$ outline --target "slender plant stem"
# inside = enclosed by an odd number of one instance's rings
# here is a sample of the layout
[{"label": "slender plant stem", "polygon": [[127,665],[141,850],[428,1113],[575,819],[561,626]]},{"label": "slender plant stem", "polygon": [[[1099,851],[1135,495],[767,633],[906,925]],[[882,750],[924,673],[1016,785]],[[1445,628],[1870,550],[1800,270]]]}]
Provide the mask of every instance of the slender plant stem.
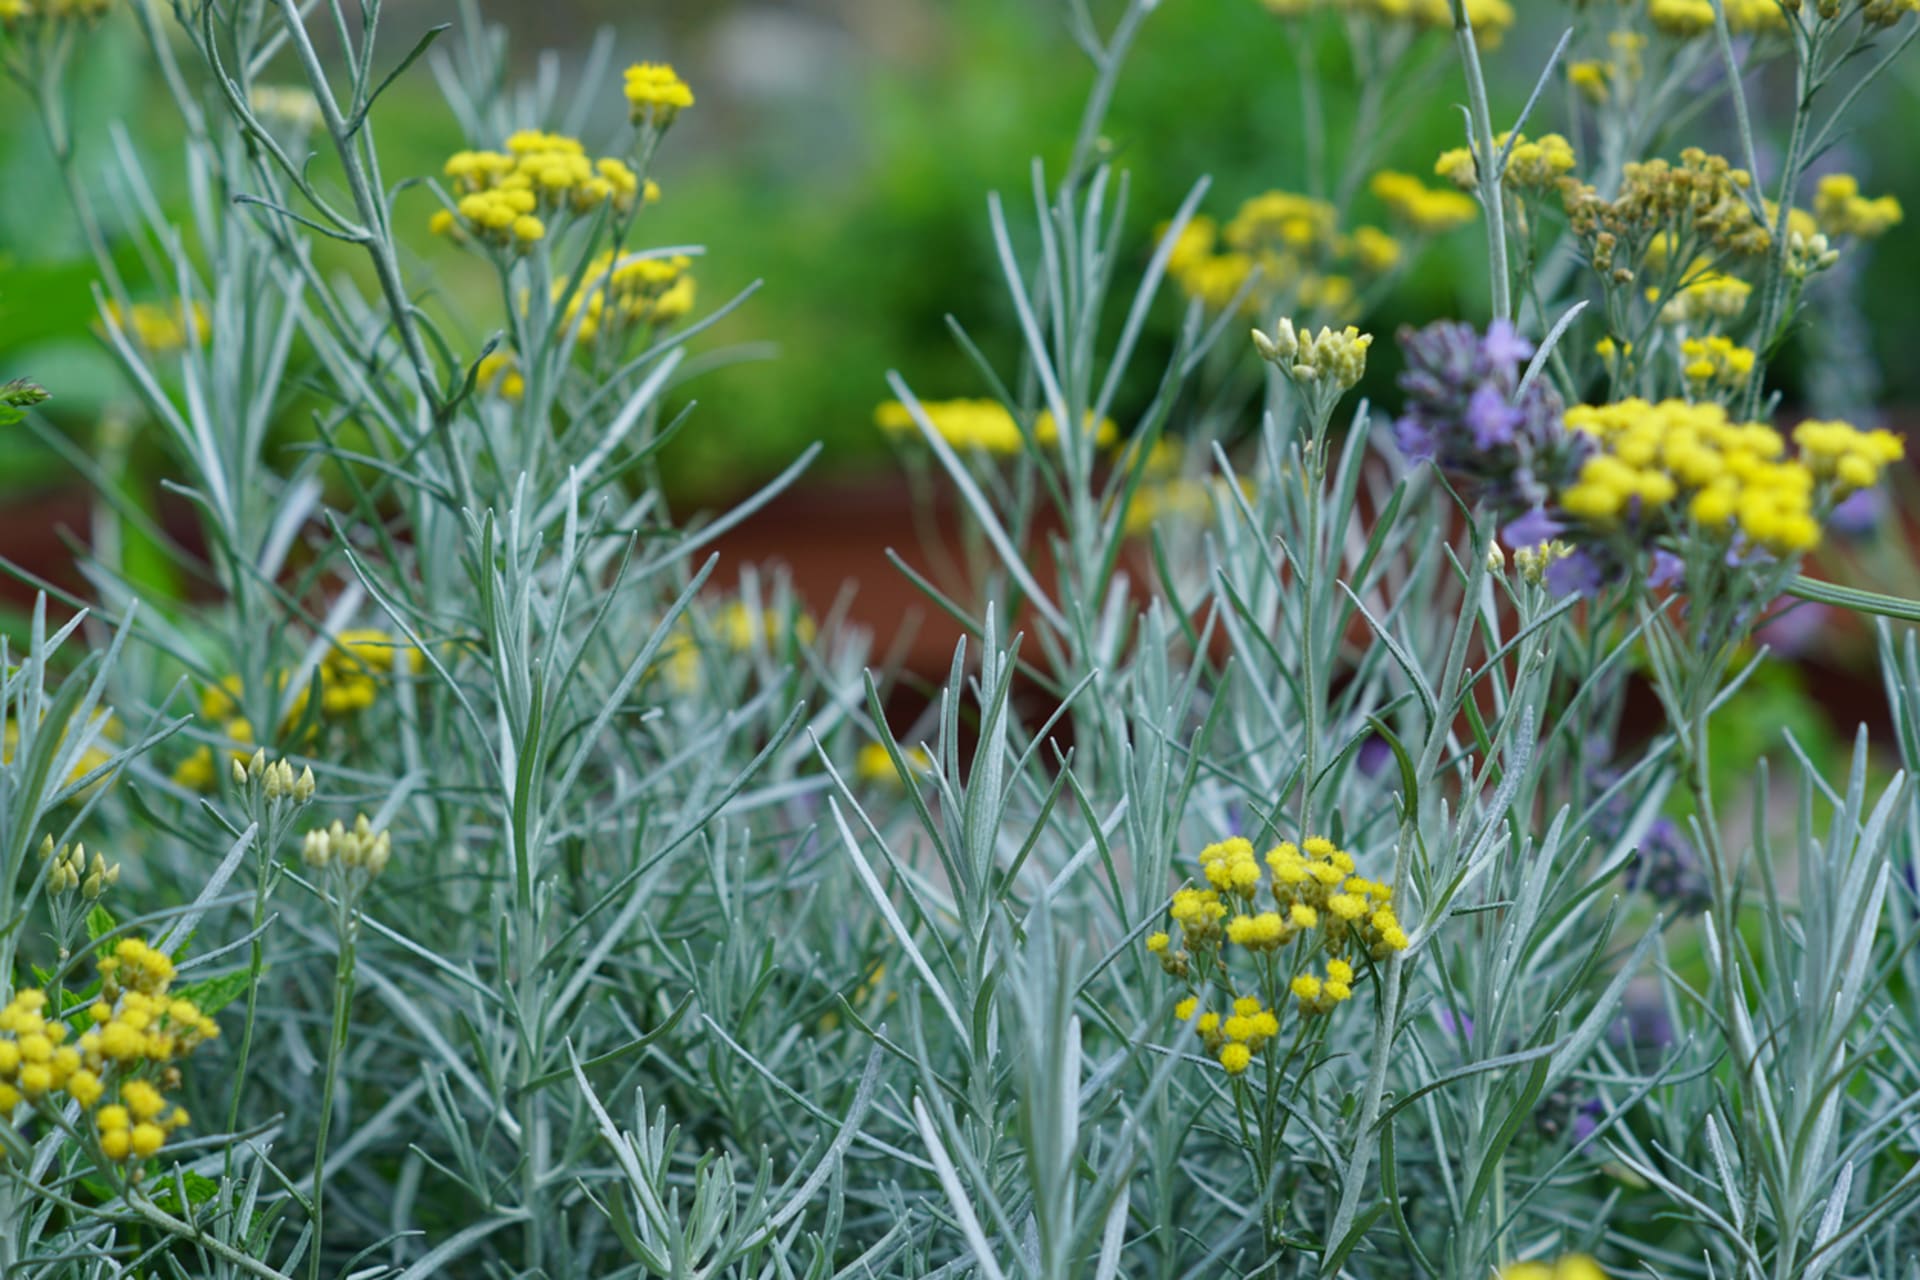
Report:
[{"label": "slender plant stem", "polygon": [[345,1050],[350,1022],[350,1012],[355,980],[355,945],[353,908],[342,904],[343,923],[333,988],[333,1005],[324,1085],[317,1126],[311,1188],[312,1236],[308,1270],[309,1280],[319,1280],[324,1248],[324,1199],[325,1161],[340,1066]]}]

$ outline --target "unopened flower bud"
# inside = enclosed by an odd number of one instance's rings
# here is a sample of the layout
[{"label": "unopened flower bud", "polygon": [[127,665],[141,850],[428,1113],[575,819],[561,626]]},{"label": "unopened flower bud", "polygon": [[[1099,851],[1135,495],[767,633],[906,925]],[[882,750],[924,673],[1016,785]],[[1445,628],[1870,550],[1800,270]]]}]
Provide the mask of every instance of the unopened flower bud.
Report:
[{"label": "unopened flower bud", "polygon": [[291,790],[293,799],[298,803],[305,804],[311,800],[316,790],[316,784],[310,766],[304,767],[302,772],[294,782]]}]

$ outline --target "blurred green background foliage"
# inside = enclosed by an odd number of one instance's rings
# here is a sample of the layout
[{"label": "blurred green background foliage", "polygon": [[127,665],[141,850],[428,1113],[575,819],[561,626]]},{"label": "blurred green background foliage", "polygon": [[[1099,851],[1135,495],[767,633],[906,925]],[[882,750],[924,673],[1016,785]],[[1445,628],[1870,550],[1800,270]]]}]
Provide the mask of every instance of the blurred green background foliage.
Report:
[{"label": "blurred green background foliage", "polygon": [[[761,291],[701,342],[697,365],[726,372],[692,379],[678,393],[701,403],[667,459],[671,483],[687,504],[724,500],[775,472],[815,439],[827,446],[816,476],[887,466],[886,447],[871,421],[889,369],[901,369],[924,397],[975,395],[985,390],[944,323],[956,315],[1002,368],[1013,369],[1016,349],[984,211],[988,191],[1002,191],[1017,212],[1030,204],[1030,157],[1063,164],[1091,73],[1069,34],[1064,6],[1048,0],[805,0],[801,2],[490,0],[485,11],[508,29],[517,73],[537,78],[540,49],[554,49],[562,83],[582,66],[599,28],[613,28],[615,61],[671,60],[699,94],[655,168],[666,196],[639,226],[645,243],[702,245],[700,309],[713,308],[759,279]],[[1127,70],[1106,134],[1130,168],[1129,218],[1144,263],[1154,231],[1201,175],[1213,178],[1205,209],[1224,218],[1243,198],[1269,188],[1308,188],[1295,49],[1256,0],[1170,0],[1153,18]],[[31,114],[13,101],[0,145],[0,348],[10,374],[29,374],[55,391],[50,418],[81,444],[124,403],[119,376],[92,334],[91,277]],[[105,183],[117,126],[148,163],[163,200],[178,203],[175,125],[123,13],[113,15],[76,58],[81,168],[111,212],[117,196]],[[1861,111],[1831,161],[1920,211],[1920,175],[1901,125],[1920,98],[1910,59]],[[402,79],[375,119],[390,180],[434,173],[462,140],[424,65]],[[1478,232],[1468,227],[1442,240],[1370,321],[1375,332],[1476,307],[1459,289],[1482,276]],[[1886,406],[1920,404],[1920,370],[1903,352],[1920,325],[1920,298],[1904,286],[1863,290],[1864,340],[1889,380],[1877,397]],[[479,264],[426,235],[431,198],[418,189],[399,196],[399,221],[443,279],[476,352],[501,304],[485,294]],[[1565,5],[1528,4],[1518,30],[1492,56],[1496,115],[1515,115],[1564,25]],[[1441,110],[1398,122],[1385,163],[1425,175],[1437,151],[1459,142],[1460,120]],[[18,429],[0,439],[0,492],[14,494],[71,480],[67,466]],[[1353,76],[1335,32],[1323,27],[1332,145],[1338,147]],[[1920,236],[1896,235],[1873,247],[1872,279],[1902,282],[1920,272]],[[446,0],[390,3],[394,31],[424,29]],[[1392,343],[1380,343],[1368,390],[1392,403]],[[1444,47],[1431,48],[1427,72],[1458,95],[1458,70]],[[1761,78],[1750,88],[1761,112],[1786,87]],[[1179,307],[1163,300],[1159,342],[1168,341]],[[609,85],[602,126],[610,131],[620,104]],[[1558,125],[1550,94],[1540,127]],[[288,405],[289,431],[298,431],[299,405]]]}]

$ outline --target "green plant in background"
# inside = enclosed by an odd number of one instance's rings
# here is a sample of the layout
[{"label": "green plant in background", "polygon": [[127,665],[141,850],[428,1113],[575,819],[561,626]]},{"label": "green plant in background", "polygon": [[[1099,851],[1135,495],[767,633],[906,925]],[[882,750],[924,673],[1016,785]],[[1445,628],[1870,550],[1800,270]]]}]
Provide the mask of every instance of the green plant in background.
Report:
[{"label": "green plant in background", "polygon": [[[208,549],[203,563],[151,519],[139,467],[78,459],[100,505],[86,600],[43,593],[0,694],[0,1269],[40,1275],[1190,1276],[1904,1276],[1915,1266],[1917,1064],[1908,1047],[1920,819],[1908,773],[1876,770],[1863,735],[1841,787],[1803,750],[1789,817],[1767,780],[1728,777],[1723,729],[1761,669],[1754,638],[1788,592],[1909,622],[1920,604],[1800,576],[1904,453],[1898,436],[1833,419],[1775,428],[1768,376],[1786,330],[1895,210],[1805,165],[1865,84],[1914,38],[1908,2],[1578,4],[1518,118],[1497,118],[1481,45],[1528,30],[1500,0],[1244,6],[1294,43],[1303,191],[1267,186],[1210,229],[1205,180],[1140,214],[1118,102],[1171,14],[1150,0],[1064,10],[1094,70],[1063,164],[1034,163],[1025,200],[990,197],[984,237],[1009,332],[950,325],[969,383],[923,399],[900,373],[880,420],[922,482],[958,495],[965,561],[916,580],[967,631],[923,718],[897,730],[864,636],[760,568],[720,582],[708,547],[814,459],[718,518],[676,512],[665,458],[702,420],[676,393],[738,297],[703,312],[715,265],[666,230],[677,192],[652,175],[710,96],[667,64],[593,57],[577,80],[509,92],[503,41],[471,12],[382,48],[383,7],[244,0],[132,16],[182,124],[183,218],[157,197],[163,152],[123,142],[111,158],[136,220],[103,222],[83,175],[68,185],[101,277],[96,320]],[[1396,418],[1363,399],[1385,288],[1434,237],[1480,222],[1491,316],[1401,331]],[[56,112],[96,15],[19,1],[8,54]],[[1466,138],[1417,176],[1371,149],[1451,65],[1464,74]],[[382,129],[424,66],[464,137],[401,170]],[[1774,62],[1801,83],[1768,197],[1742,72]],[[1920,656],[1885,623],[1878,650],[1901,770],[1915,768]],[[1673,105],[1703,75],[1727,98],[1738,162],[1692,146],[1709,122]],[[135,536],[201,592],[155,589],[127,555]],[[1626,731],[1639,689],[1659,708],[1649,736]],[[436,264],[486,280],[483,292],[438,287]]]}]

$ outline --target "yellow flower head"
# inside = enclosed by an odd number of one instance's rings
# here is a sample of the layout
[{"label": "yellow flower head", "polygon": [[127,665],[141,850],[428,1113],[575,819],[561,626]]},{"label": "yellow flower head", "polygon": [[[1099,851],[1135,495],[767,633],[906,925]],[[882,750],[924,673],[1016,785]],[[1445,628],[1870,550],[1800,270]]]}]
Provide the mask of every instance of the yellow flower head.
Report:
[{"label": "yellow flower head", "polygon": [[672,122],[680,111],[693,105],[695,100],[691,90],[670,64],[638,63],[626,68],[624,91],[633,121],[657,128],[663,128]]}]

